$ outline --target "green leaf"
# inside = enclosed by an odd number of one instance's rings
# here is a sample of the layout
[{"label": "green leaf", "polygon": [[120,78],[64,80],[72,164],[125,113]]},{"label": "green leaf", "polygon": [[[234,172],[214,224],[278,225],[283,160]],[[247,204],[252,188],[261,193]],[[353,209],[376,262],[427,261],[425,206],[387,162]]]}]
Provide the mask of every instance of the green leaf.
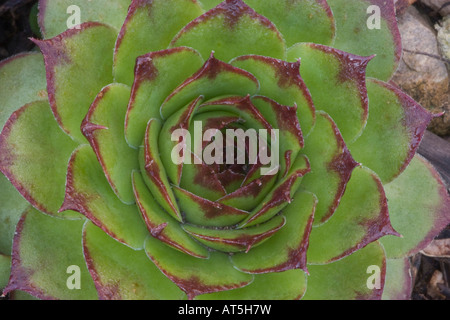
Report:
[{"label": "green leaf", "polygon": [[244,272],[261,274],[259,273],[279,272],[294,269],[301,269],[306,271],[306,254],[309,243],[309,236],[314,218],[314,211],[317,204],[317,199],[313,194],[299,191],[294,195],[292,203],[287,206],[283,211],[286,221],[286,225],[269,239],[259,247],[254,248],[246,253],[239,253],[232,256],[232,262],[238,269]]},{"label": "green leaf", "polygon": [[24,105],[37,100],[47,100],[47,95],[46,86],[45,67],[42,55],[39,53],[23,53],[0,62],[0,99],[1,103],[0,112],[0,128],[2,128],[12,113]]},{"label": "green leaf", "polygon": [[140,211],[143,216],[150,234],[159,240],[180,251],[195,257],[207,259],[209,256],[208,250],[190,237],[182,228],[179,222],[170,216],[161,208],[147,188],[142,177],[138,172],[133,172],[133,184],[136,201]]},{"label": "green leaf", "polygon": [[83,237],[83,243],[84,253],[88,268],[94,281],[101,300],[176,300],[185,298],[185,294],[173,283],[159,271],[159,270],[148,258],[144,250],[136,251],[127,247],[112,239],[100,229],[91,223],[87,223],[84,228]]},{"label": "green leaf", "polygon": [[[67,163],[76,144],[59,128],[51,112],[48,102],[44,101],[37,101],[26,105],[14,112],[7,122],[0,136],[0,171],[7,177],[26,200],[39,210],[52,215],[58,215],[58,210],[64,200],[64,188],[66,180]],[[70,218],[80,217],[79,215],[72,212],[64,216]]]},{"label": "green leaf", "polygon": [[[379,300],[381,297],[385,280],[386,260],[382,246],[378,242],[374,242],[363,249],[339,261],[324,265],[311,265],[308,267],[310,274],[308,280],[307,291],[303,299],[306,300]],[[376,285],[376,281],[371,282],[371,276],[375,278],[379,278],[379,288],[370,289],[368,285]],[[380,273],[379,274],[369,273],[371,267]]]},{"label": "green leaf", "polygon": [[[400,33],[398,28],[393,0],[359,0],[355,1],[339,0],[326,0],[331,8],[336,21],[336,27],[337,33],[333,46],[338,49],[363,56],[376,55],[372,62],[368,65],[367,72],[368,76],[380,79],[385,81],[389,80],[397,68],[402,53]],[[374,19],[378,17],[380,13],[380,25],[373,25]]]},{"label": "green leaf", "polygon": [[450,223],[450,198],[448,194],[447,189],[440,176],[430,163],[420,156],[416,155],[407,168],[398,178],[385,186],[386,193],[389,201],[389,209],[393,226],[403,237],[401,238],[387,237],[381,240],[382,243],[386,250],[388,258],[401,258],[410,256],[415,254],[426,247],[439,233],[443,229]]},{"label": "green leaf", "polygon": [[404,259],[387,259],[386,268],[386,282],[383,293],[382,300],[411,300],[412,286],[411,266],[408,258]]},{"label": "green leaf", "polygon": [[376,175],[371,171],[363,167],[357,167],[353,172],[340,204],[333,216],[329,221],[322,225],[312,229],[310,239],[310,244],[307,257],[309,263],[318,264],[324,264],[341,259],[366,246],[370,243],[386,235],[399,235],[392,227],[390,222],[386,198],[382,183]]},{"label": "green leaf", "polygon": [[41,31],[45,38],[50,38],[59,34],[68,29],[68,23],[70,27],[75,23],[79,12],[80,23],[91,21],[103,22],[112,26],[119,30],[125,19],[131,0],[97,0],[93,1],[89,0],[39,0],[39,15],[38,20]]},{"label": "green leaf", "polygon": [[287,48],[299,42],[310,42],[327,45],[330,45],[334,39],[335,33],[335,23],[333,15],[329,6],[326,1],[320,0],[249,0],[244,1],[257,12],[271,20],[276,26],[286,40]]},{"label": "green leaf", "polygon": [[112,84],[103,88],[92,104],[81,126],[82,133],[87,139],[95,152],[110,185],[116,195],[126,204],[134,204],[134,197],[131,182],[131,172],[135,169],[139,169],[138,155],[138,151],[129,147],[124,138],[124,120],[130,95],[130,88],[121,84]]},{"label": "green leaf", "polygon": [[9,281],[11,266],[11,257],[7,255],[0,254],[0,292],[2,292],[5,288],[7,285]]},{"label": "green leaf", "polygon": [[111,188],[94,153],[90,147],[86,145],[82,145],[74,151],[70,160],[67,175],[66,193],[64,202],[60,210],[62,212],[66,210],[74,210],[81,213],[116,240],[125,244],[133,248],[142,248],[148,232],[136,205],[127,205],[120,201]]},{"label": "green leaf", "polygon": [[125,135],[128,143],[132,146],[137,148],[141,145],[147,123],[151,118],[160,119],[160,106],[169,94],[186,79],[196,72],[202,66],[204,62],[198,52],[190,48],[184,47],[178,47],[176,48],[154,52],[138,57],[136,62],[135,77],[132,89],[131,97],[125,121]]},{"label": "green leaf", "polygon": [[365,83],[365,72],[367,64],[372,58],[353,55],[330,47],[309,43],[302,43],[291,47],[288,52],[288,60],[293,62],[301,58],[300,73],[311,93],[314,104],[317,110],[321,110],[326,112],[333,118],[340,130],[345,141],[348,143],[355,140],[362,132],[367,122],[368,114],[368,106],[367,91]]},{"label": "green leaf", "polygon": [[286,47],[285,40],[274,25],[266,18],[258,14],[241,0],[225,0],[217,6],[191,22],[180,31],[171,42],[170,47],[183,46],[187,46],[192,47],[198,50],[204,58],[208,57],[213,50],[219,59],[225,61],[229,61],[233,58],[246,54],[255,54],[274,57],[275,58],[284,59],[286,54]]},{"label": "green leaf", "polygon": [[[97,293],[84,261],[81,239],[84,221],[74,221],[57,219],[43,214],[31,208],[23,216],[19,222],[15,236],[12,263],[11,279],[4,293],[10,292],[14,290],[21,290],[41,299],[82,300],[97,299]],[[70,289],[70,284],[76,284],[78,277],[80,290]]]},{"label": "green leaf", "polygon": [[366,127],[362,135],[353,143],[348,146],[355,159],[376,172],[384,183],[388,183],[403,172],[413,157],[421,141],[427,127],[433,116],[416,102],[411,98],[392,85],[371,78],[367,83],[370,104],[369,119]]},{"label": "green leaf", "polygon": [[306,275],[302,270],[290,270],[285,272],[276,272],[267,274],[255,275],[254,281],[250,284],[242,288],[208,294],[201,295],[196,298],[196,300],[276,300],[298,300],[303,296],[306,290],[306,286],[307,282]]},{"label": "green leaf", "polygon": [[162,50],[167,48],[172,38],[188,23],[199,16],[204,12],[200,6],[196,1],[188,0],[134,0],[129,8],[127,17],[120,31],[116,44],[114,58],[114,72],[115,80],[130,85],[133,83],[133,73],[137,57],[146,53],[154,51]]},{"label": "green leaf", "polygon": [[147,254],[160,270],[182,290],[187,294],[190,301],[197,295],[239,288],[247,285],[253,281],[254,276],[237,271],[230,262],[227,253],[211,252],[209,259],[198,259],[180,252],[169,247],[160,241],[150,236],[147,240],[145,247]]},{"label": "green leaf", "polygon": [[80,29],[71,29],[51,39],[45,40],[33,40],[39,47],[43,53],[46,67],[48,96],[55,117],[63,130],[80,143],[86,141],[81,132],[80,127],[81,123],[97,93],[105,86],[112,82],[112,53],[116,37],[116,32],[112,27],[94,22],[81,24]]}]

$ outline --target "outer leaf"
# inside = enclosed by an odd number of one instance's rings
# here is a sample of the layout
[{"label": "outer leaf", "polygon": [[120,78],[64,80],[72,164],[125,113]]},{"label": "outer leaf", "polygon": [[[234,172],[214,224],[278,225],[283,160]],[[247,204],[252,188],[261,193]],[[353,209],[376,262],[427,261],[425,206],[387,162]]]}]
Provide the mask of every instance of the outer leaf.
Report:
[{"label": "outer leaf", "polygon": [[2,128],[12,113],[24,105],[37,100],[43,100],[47,99],[45,69],[42,55],[38,53],[23,53],[0,62],[0,99],[1,103],[0,112],[0,127]]},{"label": "outer leaf", "polygon": [[[343,259],[326,265],[313,265],[309,266],[310,277],[308,277],[308,283],[306,295],[304,297],[305,300],[380,300],[381,298],[385,281],[386,265],[386,260],[382,246],[379,243],[375,242]],[[379,268],[380,288],[369,289],[368,282],[371,274],[366,272],[371,265]]]},{"label": "outer leaf", "polygon": [[76,15],[78,12],[81,22],[96,21],[112,25],[118,30],[122,25],[127,13],[127,9],[130,4],[131,0],[97,0],[93,1],[89,0],[39,0],[39,13],[38,20],[41,31],[45,38],[50,38],[56,36],[64,31],[75,22]]},{"label": "outer leaf", "polygon": [[381,241],[385,248],[389,258],[401,258],[413,255],[425,248],[442,229],[450,223],[450,198],[445,185],[437,172],[428,161],[417,155],[412,161],[404,173],[395,180],[385,186],[386,193],[389,201],[389,207],[392,223],[396,230],[402,234],[403,238],[386,237]]},{"label": "outer leaf", "polygon": [[411,300],[412,284],[411,267],[409,259],[387,259],[386,274],[386,282],[383,293],[382,300]]},{"label": "outer leaf", "polygon": [[198,259],[180,252],[176,250],[172,249],[153,237],[149,237],[146,242],[145,249],[150,258],[163,273],[187,294],[189,299],[193,299],[197,295],[239,288],[247,285],[253,281],[253,276],[248,274],[242,273],[233,268],[226,254],[217,252],[212,252],[209,259]]},{"label": "outer leaf", "polygon": [[158,300],[163,299],[170,300],[181,299],[186,296],[181,290],[159,271],[153,263],[148,258],[143,250],[135,251],[115,241],[94,225],[89,222],[84,226],[83,239],[84,254],[90,274],[94,280],[100,299],[105,300]]},{"label": "outer leaf", "polygon": [[11,257],[6,255],[0,254],[0,292],[2,292],[5,288],[7,285],[9,280],[11,267]]},{"label": "outer leaf", "polygon": [[362,135],[353,143],[349,145],[352,154],[356,159],[376,172],[384,183],[390,182],[404,170],[414,156],[427,127],[433,116],[416,102],[411,98],[395,87],[391,85],[377,80],[371,79],[367,84],[369,94],[370,108],[370,113],[367,125]]},{"label": "outer leaf", "polygon": [[127,17],[120,31],[116,44],[114,58],[114,73],[116,81],[131,85],[133,82],[133,72],[137,57],[146,53],[166,49],[171,40],[178,32],[182,28],[192,20],[196,18],[204,12],[196,1],[188,0],[133,0],[129,8]]},{"label": "outer leaf", "polygon": [[65,199],[60,211],[70,210],[74,210],[84,215],[95,224],[115,239],[133,248],[142,248],[146,237],[148,233],[144,223],[140,215],[136,205],[127,205],[120,201],[114,193],[108,183],[96,158],[95,154],[89,146],[83,145],[74,151],[70,160],[67,172],[67,179]]},{"label": "outer leaf", "polygon": [[[39,210],[52,215],[57,215],[58,210],[64,198],[65,173],[70,155],[76,145],[71,139],[60,130],[51,113],[48,102],[44,101],[37,101],[24,106],[12,114],[5,126],[0,137],[0,170],[13,184],[23,197]],[[78,214],[70,213],[66,217],[78,217]]]},{"label": "outer leaf", "polygon": [[254,281],[249,285],[242,288],[197,296],[197,300],[296,300],[300,299],[304,294],[306,290],[306,274],[300,270],[291,270],[286,272],[272,273],[259,275],[255,275]]},{"label": "outer leaf", "polygon": [[130,145],[137,148],[141,145],[147,123],[149,119],[153,118],[157,119],[161,118],[160,111],[160,107],[166,97],[179,85],[187,78],[193,74],[200,68],[204,62],[198,52],[190,48],[184,47],[170,49],[161,51],[153,52],[137,58],[135,72],[135,79],[133,84],[132,91],[125,122],[125,135],[127,140]]},{"label": "outer leaf", "polygon": [[56,119],[64,131],[80,142],[84,142],[85,138],[81,135],[80,125],[97,93],[105,86],[112,82],[112,51],[116,38],[116,32],[112,27],[94,22],[89,22],[81,25],[79,29],[71,29],[51,39],[45,40],[33,40],[39,47],[44,55],[47,77],[47,86],[50,104]]},{"label": "outer leaf", "polygon": [[330,45],[334,39],[335,33],[335,23],[333,15],[329,6],[325,0],[266,0],[262,1],[258,0],[245,0],[246,3],[259,13],[271,20],[282,34],[286,40],[287,48],[299,42],[311,42],[321,44]]},{"label": "outer leaf", "polygon": [[309,43],[303,43],[291,47],[288,52],[288,60],[293,61],[301,59],[300,73],[311,93],[316,109],[327,112],[331,116],[338,126],[346,142],[350,142],[356,139],[362,132],[366,124],[368,116],[368,106],[367,91],[365,83],[365,74],[366,66],[373,57],[366,57],[358,56],[334,49],[326,46]]},{"label": "outer leaf", "polygon": [[[339,0],[327,0],[333,12],[336,22],[336,28],[337,32],[335,41],[333,46],[338,49],[360,55],[365,56],[376,54],[376,56],[368,67],[368,76],[374,77],[385,81],[391,78],[399,63],[402,51],[400,34],[396,20],[395,9],[393,0],[359,0],[355,1]],[[378,17],[380,13],[380,26],[373,26],[373,19]]]},{"label": "outer leaf", "polygon": [[129,147],[124,138],[124,120],[130,94],[130,90],[127,86],[120,84],[111,84],[102,89],[91,106],[88,113],[82,123],[81,128],[83,135],[87,138],[96,154],[108,181],[115,194],[126,204],[130,204],[134,203],[134,197],[131,182],[131,171],[139,168],[138,157],[138,151]]},{"label": "outer leaf", "polygon": [[[19,222],[14,240],[11,277],[8,285],[3,294],[5,294],[14,290],[21,290],[41,299],[97,299],[97,293],[92,280],[86,268],[82,252],[81,239],[83,221],[74,221],[55,219],[32,209],[25,213]],[[68,272],[70,266],[75,266],[79,268],[81,290],[70,290],[67,284],[72,271]],[[50,257],[44,260],[43,257]]]},{"label": "outer leaf", "polygon": [[255,54],[274,57],[281,59],[285,59],[285,41],[277,29],[270,20],[258,14],[241,0],[226,0],[200,17],[192,21],[177,34],[170,44],[171,47],[182,46],[195,47],[205,59],[213,50],[219,59],[228,61],[235,57],[246,54]]},{"label": "outer leaf", "polygon": [[332,218],[326,223],[318,227],[312,229],[310,239],[310,245],[307,258],[309,263],[318,264],[324,264],[341,259],[366,246],[370,243],[386,235],[391,235],[400,236],[392,227],[389,218],[386,196],[381,182],[377,176],[371,171],[363,167],[358,167],[353,172],[344,195],[338,208]]}]

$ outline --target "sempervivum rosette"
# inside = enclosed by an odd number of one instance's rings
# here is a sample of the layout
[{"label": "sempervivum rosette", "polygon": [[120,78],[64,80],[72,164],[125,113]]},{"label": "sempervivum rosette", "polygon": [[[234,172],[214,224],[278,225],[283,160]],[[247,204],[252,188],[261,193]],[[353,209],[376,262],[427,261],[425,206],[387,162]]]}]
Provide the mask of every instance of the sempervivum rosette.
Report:
[{"label": "sempervivum rosette", "polygon": [[[42,299],[240,299],[365,299],[384,298],[407,297],[410,286],[407,257],[424,248],[450,220],[448,192],[434,169],[415,153],[432,115],[387,81],[395,70],[401,53],[393,1],[367,0],[249,0],[205,1],[189,0],[75,1],[87,22],[65,32],[64,13],[69,1],[41,0],[39,22],[46,40],[34,40],[43,54],[28,53],[4,61],[0,67],[1,120],[4,127],[0,137],[1,198],[1,254],[2,277],[10,276],[4,293],[13,297],[23,291]],[[379,8],[380,28],[367,28],[367,7]]]}]

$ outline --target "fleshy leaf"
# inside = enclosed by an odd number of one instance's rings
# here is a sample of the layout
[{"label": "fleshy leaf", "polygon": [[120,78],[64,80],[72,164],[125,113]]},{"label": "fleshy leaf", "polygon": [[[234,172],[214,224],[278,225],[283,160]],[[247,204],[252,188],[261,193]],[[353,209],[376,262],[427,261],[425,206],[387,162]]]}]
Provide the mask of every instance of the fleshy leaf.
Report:
[{"label": "fleshy leaf", "polygon": [[152,195],[148,190],[140,174],[134,171],[133,176],[133,186],[137,204],[149,230],[151,235],[159,240],[164,242],[174,248],[192,256],[199,258],[208,258],[209,254],[207,250],[186,234],[186,233],[181,227],[180,223],[165,212],[162,209],[154,199]]},{"label": "fleshy leaf", "polygon": [[231,62],[232,65],[245,70],[253,74],[260,81],[260,90],[258,94],[272,99],[280,104],[290,106],[297,105],[297,114],[302,131],[306,135],[310,132],[314,124],[315,118],[315,109],[309,91],[300,75],[300,61],[291,63],[284,61],[267,57],[250,55],[235,58]]},{"label": "fleshy leaf", "polygon": [[81,125],[81,129],[84,135],[90,143],[93,149],[109,183],[114,192],[124,203],[129,204],[134,203],[134,197],[131,182],[131,171],[139,168],[138,157],[138,151],[129,147],[124,138],[124,119],[127,108],[130,91],[129,87],[121,84],[112,84],[103,88],[94,101]]},{"label": "fleshy leaf", "polygon": [[[39,210],[52,215],[58,215],[58,210],[64,198],[64,191],[67,163],[71,153],[76,145],[58,126],[51,112],[48,102],[44,101],[37,101],[24,106],[12,114],[5,126],[0,137],[0,171],[7,177],[26,200]],[[72,212],[65,216],[72,218],[80,216]]]},{"label": "fleshy leaf", "polygon": [[159,271],[159,270],[148,258],[144,250],[136,251],[121,244],[111,238],[93,224],[89,222],[84,226],[83,239],[83,244],[84,254],[88,269],[94,281],[100,300],[169,300],[182,299],[186,296],[181,290]]},{"label": "fleshy leaf", "polygon": [[255,54],[284,59],[286,54],[286,46],[284,38],[270,20],[258,14],[241,0],[225,0],[217,6],[191,22],[187,25],[175,36],[170,45],[171,47],[182,46],[192,47],[198,50],[205,59],[213,50],[219,59],[225,61],[229,61],[233,58],[246,54]]},{"label": "fleshy leaf", "polygon": [[169,247],[160,241],[150,236],[147,240],[145,247],[147,254],[160,270],[182,290],[187,294],[189,299],[193,299],[197,295],[239,288],[247,285],[253,281],[254,276],[237,271],[230,262],[227,254],[218,252],[211,252],[209,259],[198,259],[180,252]]},{"label": "fleshy leaf", "polygon": [[330,218],[338,206],[352,171],[357,165],[350,154],[336,125],[328,114],[322,112],[318,112],[315,126],[312,132],[305,141],[305,148],[299,151],[307,156],[311,164],[311,173],[305,176],[302,182],[302,188],[315,194],[319,200],[315,215],[315,225],[325,222]]},{"label": "fleshy leaf", "polygon": [[0,292],[4,291],[3,290],[7,285],[9,280],[11,267],[11,257],[0,253]]},{"label": "fleshy leaf", "polygon": [[0,99],[1,103],[0,116],[0,128],[3,128],[5,123],[12,113],[24,105],[37,100],[47,100],[45,68],[42,55],[38,53],[23,53],[0,62],[0,83],[2,84],[0,88]]},{"label": "fleshy leaf", "polygon": [[290,271],[256,275],[254,281],[250,284],[242,288],[197,296],[196,300],[280,300],[299,300],[305,294],[307,282],[306,274],[300,270],[288,270]]},{"label": "fleshy leaf", "polygon": [[334,39],[335,33],[335,23],[333,15],[329,6],[325,0],[266,0],[245,0],[245,2],[257,12],[271,20],[285,38],[287,47],[289,47],[299,42],[310,42],[327,45],[330,45]]},{"label": "fleshy leaf", "polygon": [[135,78],[133,85],[125,123],[125,135],[127,140],[130,145],[137,148],[141,145],[147,123],[150,118],[160,119],[160,106],[167,96],[179,85],[187,78],[196,72],[202,66],[204,62],[198,52],[190,48],[184,47],[178,47],[176,48],[149,53],[136,59]]},{"label": "fleshy leaf", "polygon": [[181,211],[182,211],[187,223],[209,227],[223,227],[236,225],[238,223],[248,216],[248,212],[229,206],[208,200],[202,197],[195,195],[188,191],[178,187],[174,186],[173,190],[178,200]]},{"label": "fleshy leaf", "polygon": [[362,135],[353,143],[348,146],[355,159],[376,172],[384,183],[390,182],[404,170],[414,156],[427,127],[433,116],[410,97],[392,85],[374,79],[370,79],[367,83],[370,105],[370,113],[367,125]]},{"label": "fleshy leaf", "polygon": [[386,235],[400,236],[392,227],[390,222],[387,203],[387,199],[381,182],[377,176],[371,171],[363,167],[357,167],[353,172],[343,197],[339,206],[331,219],[321,226],[313,228],[309,239],[310,245],[307,256],[308,262],[314,264],[324,264],[341,259],[349,255]]},{"label": "fleshy leaf", "polygon": [[404,259],[387,259],[386,272],[386,282],[383,293],[382,300],[411,300],[412,287],[411,266],[408,258]]},{"label": "fleshy leaf", "polygon": [[425,248],[439,233],[446,226],[450,223],[450,197],[448,194],[446,186],[437,172],[430,163],[420,156],[416,155],[407,168],[398,178],[385,186],[387,197],[389,201],[389,210],[393,226],[398,232],[402,234],[403,238],[385,237],[381,241],[386,250],[388,258],[401,258],[410,256]]},{"label": "fleshy leaf", "polygon": [[242,229],[216,229],[193,226],[194,225],[184,225],[183,228],[189,234],[200,242],[213,249],[225,252],[239,252],[244,251],[248,252],[252,248],[257,246],[268,239],[285,225],[286,220],[283,215],[279,215],[267,222],[258,225],[258,226]]},{"label": "fleshy leaf", "polygon": [[78,16],[82,22],[96,21],[105,23],[117,28],[116,34],[117,34],[125,19],[130,0],[97,0],[93,1],[89,0],[39,0],[39,13],[38,20],[41,32],[47,38],[53,37],[63,32],[68,29],[68,23],[73,24]]},{"label": "fleshy leaf", "polygon": [[253,75],[241,69],[232,66],[216,59],[212,53],[210,57],[204,64],[195,74],[186,80],[179,86],[166,98],[161,107],[161,116],[165,119],[196,98],[201,95],[207,100],[214,98],[218,96],[229,95],[245,96],[249,94],[253,96],[259,89],[259,82]]},{"label": "fleshy leaf", "polygon": [[71,29],[51,39],[45,40],[33,40],[39,47],[43,53],[46,68],[48,97],[55,117],[63,130],[79,142],[86,142],[85,138],[81,135],[80,125],[97,93],[105,86],[112,82],[112,51],[116,38],[116,32],[112,27],[94,22],[89,22],[81,25],[79,29]]},{"label": "fleshy leaf", "polygon": [[[367,71],[368,76],[388,81],[396,70],[401,57],[402,49],[400,34],[397,23],[394,4],[394,0],[359,0],[355,1],[339,0],[326,0],[331,8],[336,21],[336,27],[337,33],[333,46],[338,49],[355,54],[366,56],[376,54],[376,56],[369,65]],[[380,25],[376,24],[378,16],[380,19]]]},{"label": "fleshy leaf", "polygon": [[[18,224],[14,241],[11,278],[4,294],[16,290],[21,290],[41,299],[60,299],[64,300],[89,299],[97,299],[97,293],[92,280],[86,267],[82,251],[81,241],[83,221],[74,221],[57,219],[43,214],[31,208],[22,217]],[[70,290],[68,284],[74,269],[79,271],[81,290]]]},{"label": "fleshy leaf", "polygon": [[314,211],[317,204],[317,199],[313,194],[299,191],[294,195],[292,203],[283,210],[283,214],[286,219],[286,225],[262,245],[251,250],[247,253],[239,253],[232,256],[232,262],[238,269],[244,272],[261,274],[260,273],[280,272],[295,269],[301,269],[306,271],[306,255],[309,243],[309,237],[314,217]]},{"label": "fleshy leaf", "polygon": [[96,158],[95,154],[89,146],[83,145],[78,148],[74,151],[70,160],[67,172],[66,194],[64,202],[60,210],[62,212],[66,210],[74,210],[81,213],[104,231],[117,240],[133,248],[142,248],[148,232],[138,210],[137,205],[127,205],[120,201],[113,191],[104,175],[101,167]]},{"label": "fleshy leaf", "polygon": [[365,80],[366,66],[373,57],[366,57],[358,56],[329,47],[310,43],[302,43],[291,47],[288,52],[288,61],[295,61],[301,59],[300,73],[312,95],[314,104],[317,110],[321,110],[327,112],[331,116],[338,126],[345,141],[349,143],[357,138],[362,132],[367,122],[368,114],[368,101]]},{"label": "fleshy leaf", "polygon": [[149,52],[162,50],[168,47],[171,40],[187,23],[201,15],[203,11],[197,1],[187,0],[133,0],[129,8],[127,17],[120,31],[116,44],[114,58],[114,76],[116,81],[131,85],[133,82],[133,72],[137,57]]},{"label": "fleshy leaf", "polygon": [[[377,300],[381,299],[382,294],[385,281],[386,267],[386,258],[382,247],[378,242],[374,242],[366,247],[339,261],[324,265],[312,265],[308,266],[310,274],[308,280],[307,291],[303,299],[306,300]],[[380,273],[374,274],[368,273],[370,266]],[[379,280],[379,283],[370,281],[372,276]],[[374,285],[374,289],[369,289],[372,287],[367,284]]]}]

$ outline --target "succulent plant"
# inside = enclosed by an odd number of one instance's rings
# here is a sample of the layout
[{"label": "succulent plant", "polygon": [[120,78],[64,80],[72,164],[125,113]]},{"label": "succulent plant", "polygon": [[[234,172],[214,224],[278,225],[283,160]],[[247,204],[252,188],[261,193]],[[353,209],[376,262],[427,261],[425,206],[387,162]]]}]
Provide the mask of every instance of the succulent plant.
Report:
[{"label": "succulent plant", "polygon": [[[132,0],[87,1],[79,0],[40,0],[39,23],[44,39],[32,39],[41,51],[18,55],[0,63],[0,124],[4,126],[0,138],[0,241],[0,287],[13,298],[24,298],[24,292],[41,299],[383,299],[408,298],[411,287],[408,257],[423,249],[450,221],[450,202],[446,188],[435,169],[415,152],[433,116],[389,81],[401,57],[401,43],[392,0]],[[253,159],[249,136],[242,145],[233,144],[227,149],[219,143],[227,131],[256,132],[263,151],[278,162],[269,169],[260,152]],[[75,4],[80,10],[83,23],[66,31],[67,7]],[[231,163],[207,162],[201,157],[208,152],[213,158],[232,150]],[[378,19],[374,27],[368,25],[369,18]],[[175,131],[182,130],[184,135],[174,139]],[[244,155],[245,162],[237,162],[238,154]],[[181,156],[182,162],[174,161],[173,154]]]}]

